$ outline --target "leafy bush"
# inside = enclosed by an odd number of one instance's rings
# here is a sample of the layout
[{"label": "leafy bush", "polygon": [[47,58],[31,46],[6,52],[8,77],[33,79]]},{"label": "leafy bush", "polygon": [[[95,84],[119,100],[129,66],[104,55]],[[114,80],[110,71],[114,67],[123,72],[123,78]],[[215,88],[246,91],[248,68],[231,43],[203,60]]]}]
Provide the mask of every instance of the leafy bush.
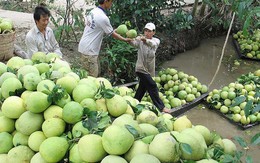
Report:
[{"label": "leafy bush", "polygon": [[122,83],[134,81],[136,76],[135,73],[135,64],[137,57],[137,49],[128,44],[128,43],[117,40],[112,38],[108,38],[108,39],[104,41],[107,42],[103,45],[107,45],[102,52],[100,61],[102,66],[101,67],[102,76],[106,77],[110,79],[112,84],[122,84]]}]

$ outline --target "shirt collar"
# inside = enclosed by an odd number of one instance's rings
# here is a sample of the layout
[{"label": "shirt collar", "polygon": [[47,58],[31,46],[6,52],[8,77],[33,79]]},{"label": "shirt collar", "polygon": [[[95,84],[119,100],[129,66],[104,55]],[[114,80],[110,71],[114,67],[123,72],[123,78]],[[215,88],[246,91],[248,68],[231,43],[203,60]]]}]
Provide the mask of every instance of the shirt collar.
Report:
[{"label": "shirt collar", "polygon": [[100,6],[97,7],[100,9],[107,15],[107,13],[104,8],[103,8]]}]

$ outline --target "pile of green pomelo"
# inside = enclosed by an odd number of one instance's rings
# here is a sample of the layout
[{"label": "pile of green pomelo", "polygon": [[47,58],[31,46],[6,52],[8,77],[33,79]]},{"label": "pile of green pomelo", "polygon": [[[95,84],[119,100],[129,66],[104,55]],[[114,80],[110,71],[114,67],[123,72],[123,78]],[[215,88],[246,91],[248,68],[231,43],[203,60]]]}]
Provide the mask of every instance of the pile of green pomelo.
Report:
[{"label": "pile of green pomelo", "polygon": [[248,74],[244,74],[238,78],[236,82],[232,82],[225,86],[220,89],[215,89],[210,92],[208,98],[207,96],[207,101],[211,108],[216,109],[227,117],[235,122],[244,126],[255,124],[259,124],[260,120],[260,68],[254,72],[249,72]]},{"label": "pile of green pomelo", "polygon": [[187,160],[200,163],[209,163],[220,162],[226,156],[234,156],[236,152],[236,145],[229,139],[223,138],[217,133],[201,125],[193,125],[186,115],[176,118],[169,114],[158,111],[151,102],[145,101],[140,102],[127,93],[132,91],[125,88],[113,87],[107,79],[101,77],[95,78],[73,70],[68,62],[61,59],[54,53],[45,54],[37,51],[30,59],[23,59],[19,57],[13,57],[5,64],[0,62],[0,98],[2,102],[0,113],[0,162],[9,163],[53,163],[57,162],[90,163],[100,162],[105,163],[142,163],[146,162],[153,163],[167,163],[182,162]]}]

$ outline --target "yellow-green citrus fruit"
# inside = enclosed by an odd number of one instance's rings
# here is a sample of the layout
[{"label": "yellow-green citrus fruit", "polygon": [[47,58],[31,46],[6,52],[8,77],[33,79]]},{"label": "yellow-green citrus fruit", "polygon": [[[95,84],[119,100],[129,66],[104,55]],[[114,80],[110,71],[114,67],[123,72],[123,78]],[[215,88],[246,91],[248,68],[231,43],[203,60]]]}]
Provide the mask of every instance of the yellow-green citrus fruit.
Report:
[{"label": "yellow-green citrus fruit", "polygon": [[94,98],[95,95],[97,91],[97,88],[95,86],[84,84],[79,84],[73,89],[72,94],[72,96],[75,101],[79,103],[84,99],[87,98]]},{"label": "yellow-green citrus fruit", "polygon": [[[14,73],[8,72],[4,72],[0,77],[0,85],[1,87],[3,83],[6,79],[11,78],[17,78],[17,77]],[[1,63],[1,62],[0,61],[0,63]]]},{"label": "yellow-green citrus fruit", "polygon": [[79,163],[83,163],[84,162],[81,158],[79,154],[78,145],[79,144],[74,144],[72,148],[70,149],[69,154],[69,158],[70,162]]},{"label": "yellow-green citrus fruit", "polygon": [[185,116],[182,116],[176,119],[173,124],[174,131],[176,131],[180,132],[185,129],[187,128],[191,128],[192,127],[192,123],[191,122],[187,117],[188,116],[183,115]]},{"label": "yellow-green citrus fruit", "polygon": [[54,81],[47,79],[40,81],[37,86],[37,90],[38,92],[42,92],[46,94],[50,94],[50,93],[53,89],[55,85]]},{"label": "yellow-green citrus fruit", "polygon": [[4,115],[9,118],[16,119],[20,117],[20,115],[26,111],[23,99],[17,96],[9,96],[3,103],[1,108]]},{"label": "yellow-green citrus fruit", "polygon": [[63,110],[60,106],[54,105],[49,106],[46,110],[45,110],[43,114],[44,114],[44,119],[46,120],[50,118],[62,118],[62,110]]},{"label": "yellow-green citrus fruit", "polygon": [[32,133],[29,137],[28,142],[28,146],[33,150],[36,152],[38,152],[40,147],[41,143],[47,138],[42,131],[36,131]]},{"label": "yellow-green citrus fruit", "polygon": [[18,69],[17,73],[17,77],[20,78],[20,77],[24,78],[25,75],[29,73],[34,73],[38,75],[40,74],[37,68],[31,65],[24,65],[24,66]]},{"label": "yellow-green citrus fruit", "polygon": [[129,150],[124,154],[124,158],[129,162],[133,159],[133,157],[139,154],[149,154],[149,144],[144,143],[142,140],[138,140],[136,141],[135,141]]},{"label": "yellow-green citrus fruit", "polygon": [[154,135],[160,134],[159,133],[158,127],[157,129],[155,126],[154,126],[150,124],[146,123],[142,123],[140,124],[139,125],[140,129],[141,127],[142,132],[145,136]]},{"label": "yellow-green citrus fruit", "polygon": [[142,163],[146,162],[153,163],[161,163],[159,159],[154,156],[150,154],[138,154],[140,155],[136,155],[130,162],[131,163]]},{"label": "yellow-green citrus fruit", "polygon": [[22,88],[22,83],[16,78],[9,78],[5,80],[2,84],[1,89],[2,95],[5,99],[9,97],[10,95],[10,93],[15,92],[17,90]]},{"label": "yellow-green citrus fruit", "polygon": [[39,62],[37,63],[41,62],[40,63],[46,62],[46,54],[43,52],[36,52],[32,55],[31,60],[35,63]]},{"label": "yellow-green citrus fruit", "polygon": [[118,26],[116,30],[117,33],[122,36],[125,36],[127,31],[128,31],[127,26],[124,24],[122,24]]},{"label": "yellow-green citrus fruit", "polygon": [[83,161],[90,162],[98,162],[102,160],[107,154],[103,147],[102,142],[102,137],[98,135],[94,134],[88,134],[90,135],[85,135],[81,138],[80,139],[78,143],[78,149],[80,157]]},{"label": "yellow-green citrus fruit", "polygon": [[83,99],[80,103],[83,108],[87,108],[92,111],[97,111],[97,105],[94,99],[90,98],[87,98]]},{"label": "yellow-green citrus fruit", "polygon": [[27,99],[26,101],[25,99],[25,105],[27,110],[32,112],[33,113],[40,113],[46,110],[51,104],[48,100],[48,95],[45,94],[41,92],[32,92]]},{"label": "yellow-green citrus fruit", "polygon": [[39,152],[37,153],[31,158],[30,163],[49,163],[43,159]]},{"label": "yellow-green citrus fruit", "polygon": [[233,156],[234,156],[237,149],[235,144],[229,139],[222,139],[222,141],[224,145],[224,153],[229,154]]},{"label": "yellow-green citrus fruit", "polygon": [[71,101],[69,102],[65,105],[63,109],[62,116],[64,121],[70,124],[74,124],[80,121],[82,117],[83,113],[83,108],[79,103],[74,101]]},{"label": "yellow-green citrus fruit", "polygon": [[134,141],[134,137],[133,136],[125,127],[121,127],[116,125],[111,125],[105,130],[102,136],[102,143],[104,148],[107,153],[114,155],[120,155],[125,153],[129,150],[132,145]]},{"label": "yellow-green citrus fruit", "polygon": [[100,111],[107,112],[107,109],[106,102],[105,98],[102,98],[98,99],[95,101],[97,106],[97,111]]},{"label": "yellow-green citrus fruit", "polygon": [[61,160],[65,155],[69,147],[69,145],[66,139],[62,137],[50,137],[43,141],[41,145],[40,146],[39,151],[44,160],[46,160],[48,162],[57,162],[61,161]]},{"label": "yellow-green citrus fruit", "polygon": [[127,163],[127,161],[123,158],[119,156],[115,155],[108,155],[102,159],[101,163]]},{"label": "yellow-green citrus fruit", "polygon": [[149,153],[157,158],[162,162],[176,162],[179,160],[180,156],[179,144],[177,142],[170,134],[170,132],[165,132],[156,135],[151,143],[150,142],[149,149]]},{"label": "yellow-green citrus fruit", "polygon": [[77,85],[78,84],[77,80],[73,77],[69,76],[65,76],[63,77],[58,79],[56,83],[57,85],[61,85],[61,87],[63,87],[67,92],[67,93],[71,94],[73,90]]},{"label": "yellow-green citrus fruit", "polygon": [[212,141],[212,139],[210,130],[206,127],[202,125],[198,125],[194,126],[194,129],[197,131],[203,136],[206,143],[208,145],[212,144],[213,139]]},{"label": "yellow-green citrus fruit", "polygon": [[23,145],[28,146],[28,142],[29,136],[21,133],[19,132],[15,132],[15,134],[13,136],[13,144],[14,146]]},{"label": "yellow-green citrus fruit", "polygon": [[7,65],[2,62],[0,62],[0,77],[3,73],[7,72]]},{"label": "yellow-green citrus fruit", "polygon": [[197,163],[218,163],[218,161],[211,159],[203,159],[201,160],[195,162]]},{"label": "yellow-green citrus fruit", "polygon": [[9,118],[3,115],[4,116],[0,116],[0,133],[2,132],[6,132],[10,133],[14,131],[15,129],[15,120]]},{"label": "yellow-green citrus fruit", "polygon": [[13,57],[7,61],[6,65],[11,68],[16,69],[18,69],[25,65],[24,60],[20,57],[17,56]]},{"label": "yellow-green citrus fruit", "polygon": [[58,118],[48,118],[50,119],[45,120],[42,125],[42,130],[45,136],[47,137],[60,136],[65,130],[66,124],[62,119]]},{"label": "yellow-green citrus fruit", "polygon": [[35,153],[27,146],[21,145],[19,146],[17,146],[11,149],[8,153],[8,162],[11,163],[30,163],[31,158],[33,157]]},{"label": "yellow-green citrus fruit", "polygon": [[9,155],[5,154],[0,154],[0,162],[5,163],[7,163],[8,159],[7,161],[8,158],[6,157]]},{"label": "yellow-green citrus fruit", "polygon": [[127,109],[128,105],[126,101],[122,96],[116,95],[110,99],[106,99],[106,104],[109,114],[113,116],[113,117],[117,117],[125,113]]},{"label": "yellow-green citrus fruit", "polygon": [[41,130],[42,122],[43,124],[44,119],[42,114],[36,114],[29,111],[26,111],[16,120],[15,125],[16,130],[26,135],[29,135],[36,131]]},{"label": "yellow-green citrus fruit", "polygon": [[6,132],[0,132],[0,154],[7,154],[9,150],[13,147],[13,141],[12,143],[13,136],[10,134]]},{"label": "yellow-green citrus fruit", "polygon": [[135,29],[131,29],[127,31],[126,34],[128,38],[136,38],[137,36],[137,31]]},{"label": "yellow-green citrus fruit", "polygon": [[158,116],[153,112],[149,110],[144,110],[136,117],[138,118],[136,118],[139,123],[147,123],[155,126],[159,121]]}]

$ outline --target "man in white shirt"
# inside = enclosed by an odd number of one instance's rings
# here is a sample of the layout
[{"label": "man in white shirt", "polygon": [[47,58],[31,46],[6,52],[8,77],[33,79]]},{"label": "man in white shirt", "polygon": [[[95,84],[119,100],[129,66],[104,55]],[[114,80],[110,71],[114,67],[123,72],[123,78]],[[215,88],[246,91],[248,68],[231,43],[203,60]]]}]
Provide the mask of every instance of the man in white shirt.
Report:
[{"label": "man in white shirt", "polygon": [[28,59],[29,58],[31,58],[34,53],[39,51],[47,53],[55,53],[62,57],[62,53],[58,44],[58,43],[55,38],[53,31],[48,25],[49,22],[50,12],[46,7],[42,6],[37,6],[35,9],[34,14],[34,18],[36,25],[27,33],[25,41],[27,48]]},{"label": "man in white shirt", "polygon": [[100,65],[99,60],[98,58],[102,42],[104,35],[111,35],[116,39],[127,42],[131,42],[131,39],[127,38],[125,38],[116,33],[112,26],[111,25],[110,21],[106,14],[106,10],[111,8],[113,0],[98,0],[99,6],[91,10],[89,14],[87,15],[86,20],[86,25],[81,39],[79,43],[78,50],[81,54],[81,60],[84,64],[83,63],[84,68],[88,71],[89,75],[92,76],[96,77],[99,75],[100,71]]}]

